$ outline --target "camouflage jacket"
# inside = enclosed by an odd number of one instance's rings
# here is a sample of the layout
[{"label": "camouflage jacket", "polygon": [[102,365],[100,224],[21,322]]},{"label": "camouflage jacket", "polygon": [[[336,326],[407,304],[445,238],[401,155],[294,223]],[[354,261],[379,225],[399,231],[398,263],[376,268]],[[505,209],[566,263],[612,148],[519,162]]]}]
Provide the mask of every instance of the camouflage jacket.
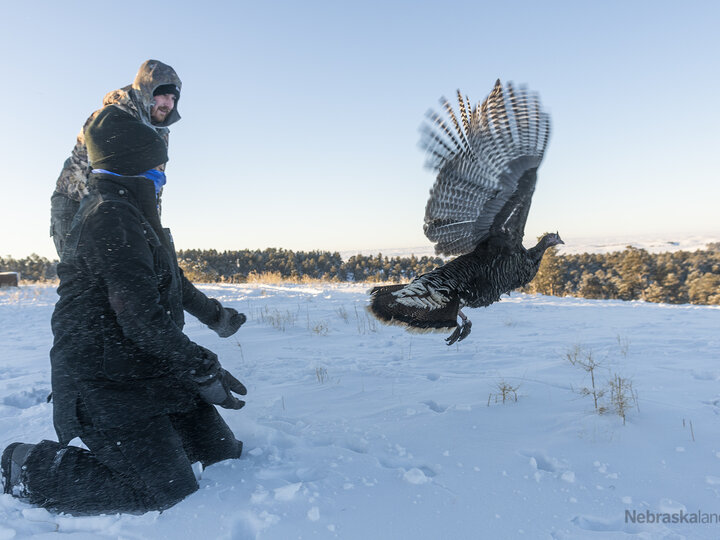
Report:
[{"label": "camouflage jacket", "polygon": [[[182,83],[172,67],[155,60],[148,60],[140,68],[132,85],[110,92],[104,97],[102,107],[113,105],[132,115],[147,124],[153,126],[168,145],[169,137],[169,131],[168,126],[176,122],[180,119],[176,103],[173,109],[162,124],[156,125],[151,122],[150,112],[153,105],[153,92],[159,85],[174,84],[180,89]],[[69,158],[65,162],[56,184],[55,191],[64,195],[79,202],[88,192],[87,185],[89,175],[92,169],[88,159],[87,149],[85,143],[84,131],[101,109],[92,114],[86,121],[77,137],[76,143]],[[158,168],[164,171],[165,164]]]}]

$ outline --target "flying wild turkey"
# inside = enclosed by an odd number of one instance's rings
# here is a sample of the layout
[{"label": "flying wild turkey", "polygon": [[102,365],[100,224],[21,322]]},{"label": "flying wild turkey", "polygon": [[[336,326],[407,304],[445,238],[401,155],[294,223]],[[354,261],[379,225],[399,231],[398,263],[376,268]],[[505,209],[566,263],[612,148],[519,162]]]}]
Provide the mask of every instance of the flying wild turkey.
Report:
[{"label": "flying wild turkey", "polygon": [[536,274],[546,248],[563,243],[557,233],[545,234],[533,248],[525,249],[522,244],[524,229],[536,183],[537,169],[542,161],[550,130],[549,115],[542,110],[538,95],[508,82],[504,88],[499,80],[483,103],[472,108],[468,99],[458,91],[459,116],[445,98],[441,102],[447,115],[428,112],[430,123],[424,126],[422,143],[428,153],[428,166],[438,171],[426,208],[424,230],[428,239],[435,243],[435,251],[439,254],[458,257],[431,272],[421,275],[408,284],[375,287],[371,291],[370,311],[383,322],[401,324],[418,331],[456,329],[446,340],[449,346],[470,334],[471,324],[460,308],[487,306],[499,300],[501,295],[528,284]]}]

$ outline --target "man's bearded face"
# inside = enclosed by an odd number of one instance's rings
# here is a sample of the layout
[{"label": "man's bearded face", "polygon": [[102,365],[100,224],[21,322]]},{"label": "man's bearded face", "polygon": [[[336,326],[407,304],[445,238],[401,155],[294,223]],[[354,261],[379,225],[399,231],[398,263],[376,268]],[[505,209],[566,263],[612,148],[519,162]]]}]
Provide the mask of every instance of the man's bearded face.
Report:
[{"label": "man's bearded face", "polygon": [[176,98],[174,94],[161,94],[153,97],[154,104],[151,109],[151,119],[154,124],[160,124],[164,122],[174,107],[175,105]]}]

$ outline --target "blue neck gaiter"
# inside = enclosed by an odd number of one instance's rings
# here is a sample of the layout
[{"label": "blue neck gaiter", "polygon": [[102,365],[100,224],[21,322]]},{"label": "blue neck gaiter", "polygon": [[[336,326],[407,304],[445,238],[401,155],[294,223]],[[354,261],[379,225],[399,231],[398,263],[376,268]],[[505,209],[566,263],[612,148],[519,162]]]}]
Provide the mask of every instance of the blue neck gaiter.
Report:
[{"label": "blue neck gaiter", "polygon": [[[156,196],[162,188],[166,183],[166,177],[165,173],[156,169],[152,169],[133,176],[141,176],[153,181],[155,188]],[[92,173],[102,173],[120,177],[129,177],[126,175],[121,175],[108,170],[100,169],[92,169]]]}]

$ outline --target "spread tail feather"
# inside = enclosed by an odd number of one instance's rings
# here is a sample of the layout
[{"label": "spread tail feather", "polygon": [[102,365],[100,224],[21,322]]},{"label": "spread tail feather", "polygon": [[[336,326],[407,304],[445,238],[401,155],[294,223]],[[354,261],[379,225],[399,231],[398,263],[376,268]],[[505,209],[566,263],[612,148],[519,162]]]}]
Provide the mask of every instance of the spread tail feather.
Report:
[{"label": "spread tail feather", "polygon": [[374,287],[370,292],[370,300],[369,311],[379,320],[387,324],[397,324],[409,327],[409,329],[419,331],[446,330],[457,327],[457,316],[459,309],[459,300],[457,296],[441,307],[433,309],[410,306],[400,302],[394,293],[406,287],[405,284]]}]

